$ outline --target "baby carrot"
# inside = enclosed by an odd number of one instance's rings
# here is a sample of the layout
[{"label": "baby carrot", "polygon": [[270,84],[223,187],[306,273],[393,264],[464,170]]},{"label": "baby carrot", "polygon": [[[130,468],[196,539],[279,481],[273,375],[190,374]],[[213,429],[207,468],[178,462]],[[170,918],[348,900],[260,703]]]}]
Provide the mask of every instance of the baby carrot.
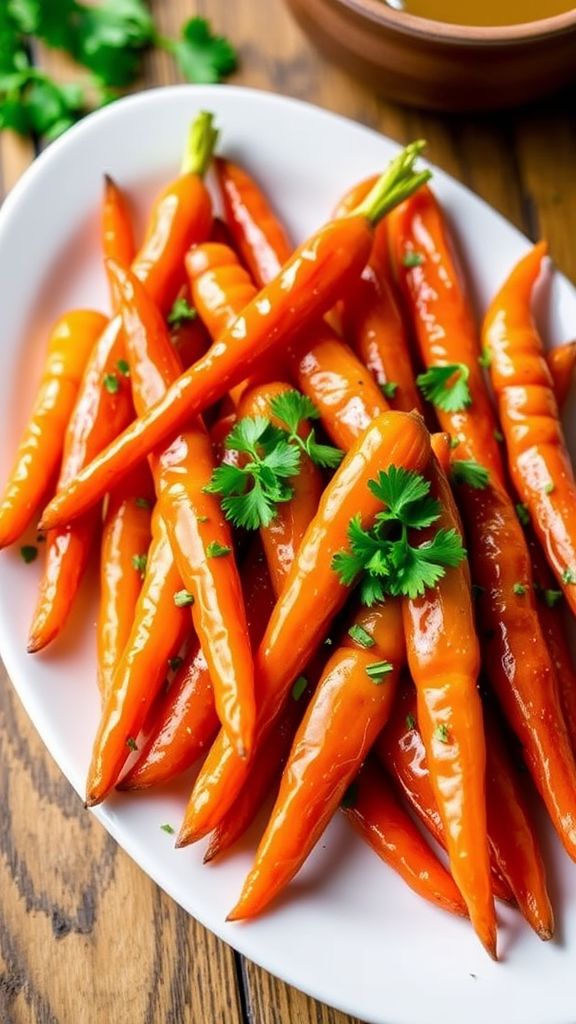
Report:
[{"label": "baby carrot", "polygon": [[[213,687],[205,657],[195,639],[182,665],[178,669],[170,687],[157,706],[151,728],[137,759],[118,787],[123,790],[141,789],[164,783],[191,767],[215,737],[219,723],[215,708]],[[259,643],[274,603],[274,599],[267,566],[259,547],[251,548],[242,567],[243,586],[250,639],[254,646]]]},{"label": "baby carrot", "polygon": [[[480,665],[480,654],[473,615],[468,564],[464,562],[448,571],[435,587],[430,589],[422,597],[402,599],[409,667],[418,693],[418,720],[424,741],[435,795],[444,826],[452,873],[466,903],[473,926],[490,956],[496,958],[496,923],[491,885],[485,802],[485,749],[481,702],[476,686]],[[432,467],[432,492],[441,501],[442,511],[439,526],[459,530],[459,518],[447,479],[434,460]]]},{"label": "baby carrot", "polygon": [[414,143],[392,163],[364,204],[355,215],[327,224],[300,247],[283,270],[246,308],[243,313],[199,361],[170,387],[163,398],[121,435],[91,466],[86,468],[44,513],[42,528],[71,520],[92,505],[126,472],[164,441],[175,435],[192,416],[202,411],[247,376],[260,357],[273,348],[280,349],[298,330],[307,326],[330,307],[348,283],[356,277],[366,263],[371,247],[374,225],[398,202],[429,178],[429,172],[413,173],[413,165],[422,147]]},{"label": "baby carrot", "polygon": [[[66,429],[62,462],[57,490],[66,486],[93,455],[99,452],[130,420],[133,410],[124,364],[118,357],[124,351],[118,319],[110,322],[98,339],[86,366],[78,391],[76,402]],[[28,651],[33,654],[48,645],[59,633],[67,620],[91,551],[92,543],[100,521],[100,509],[92,509],[69,526],[49,531],[46,539],[44,572],[41,579],[37,604],[29,634]]]},{"label": "baby carrot", "polygon": [[[417,699],[414,687],[411,682],[402,686],[388,723],[375,745],[375,754],[384,768],[391,774],[410,807],[430,834],[440,846],[446,849],[446,837],[443,822],[438,809],[428,767],[425,748],[417,723]],[[497,848],[489,835],[491,850],[491,883],[494,896],[509,904],[515,903],[512,890],[501,874],[496,861],[495,852]],[[502,818],[501,829],[508,829],[507,818]],[[487,744],[487,754],[489,757],[489,744]]]},{"label": "baby carrot", "polygon": [[166,314],[169,310],[180,286],[185,283],[184,256],[189,246],[209,237],[212,225],[212,206],[209,194],[203,182],[203,176],[210,162],[218,134],[213,125],[213,115],[201,111],[192,123],[180,175],[165,187],[153,204],[144,239],[132,263],[132,271],[146,286],[149,293]]},{"label": "baby carrot", "polygon": [[562,428],[551,375],[531,313],[531,298],[547,249],[544,242],[533,248],[517,265],[494,299],[486,315],[483,331],[485,343],[491,354],[490,369],[492,383],[497,396],[503,433],[505,437],[510,471],[516,489],[529,511],[533,526],[570,607],[576,614],[576,526],[574,522],[574,509],[576,505],[576,484]]},{"label": "baby carrot", "polygon": [[98,337],[106,325],[106,319],[98,312],[87,310],[72,310],[63,315],[52,328],[41,379],[30,418],[19,443],[14,464],[0,501],[0,548],[15,542],[32,521],[38,507],[59,467],[63,447],[65,430],[72,411],[87,360]]},{"label": "baby carrot", "polygon": [[319,839],[389,716],[405,654],[401,607],[397,600],[389,600],[370,609],[361,609],[353,622],[361,631],[358,640],[348,634],[329,659],[297,732],[281,781],[279,794],[257,851],[254,864],[244,884],[239,901],[228,916],[229,920],[251,918],[260,912],[293,878]]},{"label": "baby carrot", "polygon": [[125,478],[109,497],[102,533],[100,565],[100,594],[97,633],[98,682],[104,701],[107,696],[114,673],[129,637],[143,574],[142,567],[145,563],[150,543],[150,521],[153,502],[153,490],[148,466],[144,464]]},{"label": "baby carrot", "polygon": [[453,879],[430,848],[409,815],[403,808],[397,798],[387,776],[371,758],[364,766],[351,787],[343,805],[344,812],[356,830],[386,864],[393,868],[415,893],[442,909],[463,917],[468,915],[466,906]]},{"label": "baby carrot", "polygon": [[190,624],[187,592],[182,590],[181,580],[176,568],[163,519],[156,506],[152,518],[152,540],[148,554],[143,583],[137,603],[131,632],[114,675],[103,707],[88,776],[86,803],[92,806],[102,801],[116,783],[124,765],[133,750],[150,708],[166,677],[169,659],[178,653]]},{"label": "baby carrot", "polygon": [[[101,228],[102,252],[105,259],[112,258],[124,266],[130,266],[135,254],[135,244],[131,216],[126,197],[114,180],[107,173],[104,177],[104,190],[101,214]],[[112,298],[114,303],[113,291]]]}]

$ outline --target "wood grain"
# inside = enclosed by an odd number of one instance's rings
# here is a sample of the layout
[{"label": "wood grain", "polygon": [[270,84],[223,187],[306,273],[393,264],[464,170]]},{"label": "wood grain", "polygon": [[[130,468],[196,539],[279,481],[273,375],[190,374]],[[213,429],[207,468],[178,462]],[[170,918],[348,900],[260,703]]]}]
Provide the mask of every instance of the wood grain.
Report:
[{"label": "wood grain", "polygon": [[[320,1005],[241,958],[190,919],[153,885],[86,812],[41,745],[5,678],[0,678],[0,782],[4,799],[0,825],[0,1024],[228,1024],[359,1024],[351,1018]],[[305,99],[361,121],[401,141],[419,136],[427,139],[430,158],[472,188],[534,238],[544,232],[561,269],[576,278],[576,186],[576,130],[572,116],[573,98],[570,94],[536,108],[490,117],[441,117],[388,104],[316,54],[278,0],[242,0],[241,4],[226,0],[155,0],[152,5],[161,32],[174,35],[183,21],[196,12],[210,18],[217,30],[228,34],[238,48],[241,62],[235,81]],[[0,183],[6,193],[35,155],[33,146],[5,132],[0,138]],[[172,61],[164,52],[146,56],[142,86],[178,81]],[[78,73],[58,55],[38,51],[37,60],[65,78]]]}]

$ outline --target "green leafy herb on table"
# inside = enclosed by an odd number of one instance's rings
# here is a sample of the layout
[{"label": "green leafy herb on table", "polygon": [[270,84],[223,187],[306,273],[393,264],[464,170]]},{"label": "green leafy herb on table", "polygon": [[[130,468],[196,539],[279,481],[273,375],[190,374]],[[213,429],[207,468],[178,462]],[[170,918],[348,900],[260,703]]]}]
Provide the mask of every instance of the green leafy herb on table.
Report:
[{"label": "green leafy herb on table", "polygon": [[[159,34],[144,0],[104,0],[96,6],[69,0],[9,0],[0,4],[0,129],[11,129],[22,135],[33,135],[50,140],[58,136],[89,110],[117,98],[119,91],[133,84],[140,72],[142,55],[153,45],[172,54],[181,72],[188,81],[213,83],[220,81],[235,69],[237,61],[235,50],[227,39],[214,34],[205,18],[194,17],[184,24],[177,40]],[[63,50],[89,72],[82,84],[58,83],[50,76],[32,65],[29,56],[30,44],[38,40],[51,48]]]}]

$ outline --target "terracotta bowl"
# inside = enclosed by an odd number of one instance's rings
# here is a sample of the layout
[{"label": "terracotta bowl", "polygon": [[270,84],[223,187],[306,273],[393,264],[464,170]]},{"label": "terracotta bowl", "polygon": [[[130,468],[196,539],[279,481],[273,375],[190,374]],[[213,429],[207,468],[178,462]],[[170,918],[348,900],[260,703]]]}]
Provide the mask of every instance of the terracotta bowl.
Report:
[{"label": "terracotta bowl", "polygon": [[299,22],[321,49],[373,86],[380,93],[402,103],[440,110],[485,110],[517,105],[533,100],[564,86],[576,76],[576,9],[536,22],[503,27],[472,27],[447,24],[394,11],[381,0],[287,0]]}]

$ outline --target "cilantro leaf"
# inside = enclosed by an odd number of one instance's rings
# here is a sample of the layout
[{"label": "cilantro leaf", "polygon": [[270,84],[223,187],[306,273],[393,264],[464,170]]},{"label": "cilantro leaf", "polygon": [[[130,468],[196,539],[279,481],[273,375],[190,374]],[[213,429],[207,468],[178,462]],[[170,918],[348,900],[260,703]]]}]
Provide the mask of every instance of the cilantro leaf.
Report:
[{"label": "cilantro leaf", "polygon": [[437,407],[446,412],[457,412],[469,407],[472,401],[468,384],[470,369],[464,364],[459,363],[442,366],[432,366],[424,373],[417,376],[417,384],[425,398]]},{"label": "cilantro leaf", "polygon": [[301,446],[311,460],[317,465],[323,468],[336,468],[342,460],[344,455],[343,451],[333,446],[316,442],[315,429],[312,429],[302,443]]},{"label": "cilantro leaf", "polygon": [[74,38],[71,50],[77,61],[92,71],[106,86],[121,87],[130,85],[139,72],[141,52],[155,40],[155,31],[153,19],[143,0],[105,0],[97,5],[75,4],[74,21]]},{"label": "cilantro leaf", "polygon": [[218,83],[237,68],[237,54],[227,38],[213,34],[207,20],[201,17],[193,17],[182,28],[180,38],[175,41],[170,41],[167,47],[171,50],[185,78],[192,83]]},{"label": "cilantro leaf", "polygon": [[454,460],[451,464],[451,474],[453,481],[457,484],[466,484],[475,489],[483,489],[489,484],[489,471],[475,460],[470,459],[468,460]]},{"label": "cilantro leaf", "polygon": [[208,558],[220,558],[229,555],[232,551],[231,547],[223,545],[216,541],[211,541],[206,548],[206,554]]}]

